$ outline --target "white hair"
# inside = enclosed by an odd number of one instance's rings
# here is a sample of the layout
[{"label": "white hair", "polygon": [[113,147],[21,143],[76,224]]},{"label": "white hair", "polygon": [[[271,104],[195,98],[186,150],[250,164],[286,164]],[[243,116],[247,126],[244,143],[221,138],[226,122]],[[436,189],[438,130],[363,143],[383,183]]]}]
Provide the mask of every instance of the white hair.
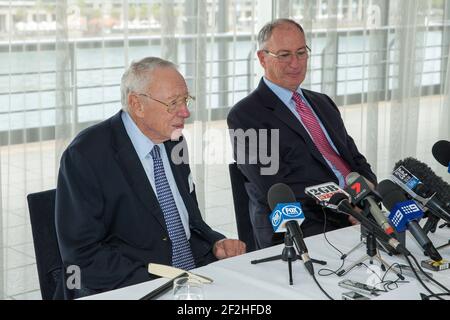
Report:
[{"label": "white hair", "polygon": [[131,92],[143,92],[148,85],[152,81],[151,72],[157,68],[172,68],[177,70],[177,66],[173,63],[169,61],[156,57],[147,57],[137,61],[133,61],[125,72],[122,76],[121,81],[121,99],[122,109],[128,113],[128,97]]}]

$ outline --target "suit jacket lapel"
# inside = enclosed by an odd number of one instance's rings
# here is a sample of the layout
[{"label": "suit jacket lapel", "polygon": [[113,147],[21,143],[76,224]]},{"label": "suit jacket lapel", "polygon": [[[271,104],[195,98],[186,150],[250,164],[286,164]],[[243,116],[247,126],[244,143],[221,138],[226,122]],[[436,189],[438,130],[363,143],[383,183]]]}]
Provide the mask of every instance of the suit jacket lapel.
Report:
[{"label": "suit jacket lapel", "polygon": [[185,139],[181,138],[183,140],[177,141],[166,141],[164,144],[169,161],[175,181],[179,191],[187,210],[189,215],[195,207],[191,201],[192,197],[191,199],[190,193],[188,189],[188,184],[186,183],[188,178],[186,175],[183,175],[182,168],[183,164],[178,165],[173,162],[171,154],[174,147],[180,143],[182,144],[180,155],[182,158],[184,152],[187,152],[187,145]]},{"label": "suit jacket lapel", "polygon": [[131,187],[137,196],[146,208],[157,220],[163,229],[167,231],[163,214],[156,196],[148,179],[145,171],[122,122],[121,111],[111,118],[112,136],[112,143],[113,147],[116,151],[116,159]]},{"label": "suit jacket lapel", "polygon": [[329,167],[315,145],[310,136],[303,126],[299,121],[292,113],[288,108],[267,86],[261,78],[260,84],[257,89],[262,98],[265,107],[272,110],[274,115],[286,124],[290,128],[302,137],[308,145],[313,156],[327,168],[329,169]]},{"label": "suit jacket lapel", "polygon": [[261,80],[257,89],[258,93],[261,97],[261,101],[263,101],[265,107],[272,110],[273,114],[282,121],[290,128],[298,134],[304,139],[309,139],[309,135],[305,130],[299,123],[295,116],[292,113],[276,95],[267,86],[262,79]]}]

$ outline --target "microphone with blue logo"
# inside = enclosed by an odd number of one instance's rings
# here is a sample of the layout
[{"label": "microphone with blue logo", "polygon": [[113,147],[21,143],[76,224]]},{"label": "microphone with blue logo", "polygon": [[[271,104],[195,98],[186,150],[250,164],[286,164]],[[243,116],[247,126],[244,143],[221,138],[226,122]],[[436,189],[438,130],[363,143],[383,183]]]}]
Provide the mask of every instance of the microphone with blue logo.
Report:
[{"label": "microphone with blue logo", "polygon": [[425,208],[429,209],[428,221],[424,228],[427,234],[430,230],[435,230],[440,218],[447,223],[450,223],[450,186],[433,172],[427,165],[413,158],[407,158],[396,163],[395,168],[389,180],[391,180],[407,193],[409,197],[419,202]]},{"label": "microphone with blue logo", "polygon": [[390,179],[404,190],[415,200],[420,202],[436,215],[440,216],[441,219],[446,220],[450,219],[450,185],[434,173],[428,165],[413,158],[409,157],[399,161],[395,165],[395,169],[391,175]]},{"label": "microphone with blue logo", "polygon": [[277,233],[286,232],[285,238],[290,237],[295,245],[295,246],[309,273],[313,276],[314,272],[311,259],[309,256],[307,247],[303,239],[303,234],[299,226],[305,218],[300,203],[297,202],[294,194],[290,187],[282,183],[278,183],[271,187],[268,192],[268,203],[272,211],[270,219],[274,232]]},{"label": "microphone with blue logo", "polygon": [[300,203],[296,201],[295,197],[291,189],[285,184],[279,183],[271,187],[268,193],[268,203],[272,211],[270,218],[271,223],[274,231],[276,233],[286,232],[287,230],[286,225],[288,221],[295,221],[300,224],[302,223],[305,218]]},{"label": "microphone with blue logo", "polygon": [[383,199],[383,204],[390,212],[389,218],[397,232],[403,232],[408,229],[412,234],[424,251],[425,254],[435,261],[441,261],[442,257],[436,249],[431,241],[418,223],[424,214],[415,201],[408,200],[401,189],[396,184],[389,180],[382,180],[379,184],[377,189]]}]

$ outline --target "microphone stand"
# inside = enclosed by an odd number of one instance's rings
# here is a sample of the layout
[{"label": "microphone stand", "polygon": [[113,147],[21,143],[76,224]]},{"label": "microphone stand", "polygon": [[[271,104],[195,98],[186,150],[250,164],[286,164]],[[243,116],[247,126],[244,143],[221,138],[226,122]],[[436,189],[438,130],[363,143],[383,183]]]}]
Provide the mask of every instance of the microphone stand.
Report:
[{"label": "microphone stand", "polygon": [[[386,271],[386,267],[388,264],[382,259],[377,247],[377,243],[376,238],[372,232],[368,232],[366,239],[366,254],[359,259],[346,269],[342,269],[338,274],[338,276],[343,276],[352,270],[355,266],[360,265],[365,261],[369,260],[370,264],[373,264],[373,260],[377,260],[380,264],[382,271]],[[391,269],[389,270],[397,274],[397,273]]]},{"label": "microphone stand", "polygon": [[[364,245],[367,241],[367,234],[365,233],[369,232],[362,226],[361,227],[361,231],[360,242],[354,247],[347,252],[348,253],[343,254],[340,258],[342,260],[346,259],[350,254],[358,249]],[[391,256],[394,254],[390,251],[392,251],[392,249],[388,249],[384,244],[377,239],[376,240],[376,241],[379,247],[389,255]]]},{"label": "microphone stand", "polygon": [[[358,249],[364,245],[364,240],[365,236],[363,234],[362,230],[361,231],[360,242],[354,247],[347,252],[348,253],[343,254],[340,258],[342,260],[346,259],[350,254]],[[362,226],[360,227],[362,228]]]},{"label": "microphone stand", "polygon": [[438,223],[440,220],[440,218],[434,215],[430,214],[429,215],[425,224],[423,228],[424,233],[427,234],[430,232],[433,233],[436,231]]},{"label": "microphone stand", "polygon": [[446,248],[450,246],[450,239],[449,239],[447,244],[442,245],[438,247],[435,248],[438,250],[440,250]]},{"label": "microphone stand", "polygon": [[[437,247],[436,249],[439,250],[444,249],[448,247],[450,247],[450,238],[447,243],[442,245],[442,246]],[[439,229],[446,228],[444,227],[450,228],[450,223],[447,222],[442,224],[439,227]]]},{"label": "microphone stand", "polygon": [[[346,259],[351,253],[362,247],[365,243],[367,247],[367,234],[368,232],[366,228],[365,229],[362,225],[360,226],[361,230],[360,242],[354,247],[340,257],[342,261],[343,260]],[[383,251],[385,251],[388,255],[392,256],[393,254],[390,249],[389,249],[381,242],[377,239],[376,240],[376,241]],[[363,215],[367,218],[372,220],[373,221],[374,220],[372,216],[369,212],[370,210],[368,206],[366,206],[363,211]]]},{"label": "microphone stand", "polygon": [[[430,215],[427,220],[423,228],[425,234],[428,234],[429,232],[434,233],[438,227],[438,223],[440,220],[440,218],[433,215]],[[447,247],[450,246],[450,238],[447,243],[436,248],[438,251]],[[447,223],[445,223],[441,225],[440,224],[439,228],[443,228],[447,226],[448,228],[449,224]]]},{"label": "microphone stand", "polygon": [[[336,274],[339,276],[343,276],[352,270],[355,266],[360,265],[364,263],[364,261],[369,260],[369,264],[373,264],[374,259],[380,263],[381,270],[384,272],[386,271],[386,266],[390,266],[381,257],[381,256],[377,246],[381,246],[389,255],[393,255],[378,241],[373,232],[364,228],[367,233],[365,237],[366,239],[365,243],[366,245],[366,254],[360,258],[349,267],[347,269],[343,269]],[[349,254],[356,250],[364,244],[363,236],[364,237],[363,227],[361,224],[361,242],[347,253],[340,257],[344,260]],[[367,217],[371,216],[368,213],[370,207],[366,206],[363,211],[365,216]],[[400,278],[404,278],[392,268],[388,270],[394,273]]]},{"label": "microphone stand", "polygon": [[[440,218],[431,214],[430,216],[429,214],[427,221],[424,226],[423,229],[425,233],[426,234],[430,233],[428,232],[434,233],[438,227],[438,224],[440,220]],[[450,246],[450,238],[447,243],[435,248],[438,250],[444,249]],[[450,223],[443,223],[443,224],[439,226],[439,229],[446,227],[450,227]]]},{"label": "microphone stand", "polygon": [[[450,246],[450,239],[449,239],[447,244],[442,245],[436,248],[438,250],[440,250],[446,248]],[[445,227],[450,228],[450,223],[445,223],[439,226],[440,229]]]},{"label": "microphone stand", "polygon": [[[294,247],[293,241],[290,233],[287,231],[285,234],[284,241],[285,247],[284,247],[281,255],[277,255],[261,259],[253,260],[252,259],[251,264],[257,264],[271,261],[280,260],[288,262],[289,282],[290,285],[293,285],[292,268],[292,262],[298,259],[302,259],[300,255],[298,255]],[[315,259],[311,259],[312,262],[317,264],[326,265],[326,261],[317,260]]]}]

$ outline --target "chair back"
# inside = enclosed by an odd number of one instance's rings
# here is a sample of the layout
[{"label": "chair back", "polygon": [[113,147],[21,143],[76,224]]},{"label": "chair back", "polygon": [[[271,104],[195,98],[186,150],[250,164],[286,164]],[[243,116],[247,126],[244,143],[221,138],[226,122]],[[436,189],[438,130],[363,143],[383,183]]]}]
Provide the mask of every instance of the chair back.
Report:
[{"label": "chair back", "polygon": [[254,237],[253,229],[249,213],[249,198],[247,192],[245,188],[245,184],[247,180],[238,167],[236,163],[229,164],[229,169],[235,213],[238,234],[238,238],[242,241],[246,243],[247,248],[247,252],[255,251],[256,247],[256,243]]},{"label": "chair back", "polygon": [[27,197],[35,251],[37,268],[42,298],[45,300],[58,299],[63,299],[64,297],[62,290],[59,290],[62,285],[62,275],[63,265],[58,244],[55,225],[55,202],[56,190],[52,189],[45,191],[29,194]]}]

